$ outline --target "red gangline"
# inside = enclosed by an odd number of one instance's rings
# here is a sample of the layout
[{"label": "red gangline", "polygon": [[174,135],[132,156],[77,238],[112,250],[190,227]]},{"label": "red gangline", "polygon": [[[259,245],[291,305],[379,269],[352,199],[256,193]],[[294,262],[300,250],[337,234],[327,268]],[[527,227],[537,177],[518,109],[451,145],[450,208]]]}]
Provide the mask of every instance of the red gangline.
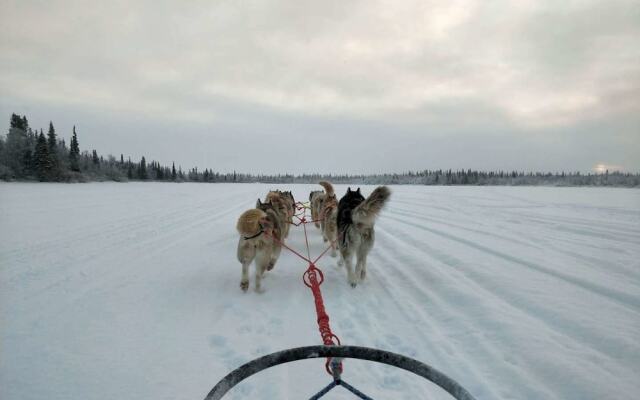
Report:
[{"label": "red gangline", "polygon": [[[303,226],[305,238],[306,245],[308,258],[310,259],[311,258],[310,254],[310,250],[309,245],[307,232],[306,227],[306,223],[304,223]],[[303,216],[303,220],[304,222],[304,218]]]},{"label": "red gangline", "polygon": [[[297,201],[296,208],[303,211],[301,219],[299,215],[294,215],[300,222],[297,224],[288,222],[296,226],[303,225],[308,257],[305,257],[301,254],[288,246],[282,241],[273,236],[265,232],[265,235],[270,237],[279,244],[310,264],[303,275],[303,283],[311,289],[314,299],[317,317],[317,322],[322,340],[325,345],[341,345],[340,339],[331,330],[329,322],[329,317],[325,309],[320,286],[324,281],[324,276],[322,271],[314,265],[333,247],[333,242],[313,261],[311,262],[310,249],[306,227],[306,224],[318,221],[306,220],[306,207]],[[331,375],[333,375],[330,368],[331,358],[328,358],[325,364],[326,371]],[[342,370],[342,363],[340,362],[337,366],[341,374]]]},{"label": "red gangline", "polygon": [[264,232],[265,236],[271,237],[272,239],[273,240],[283,247],[287,249],[305,261],[309,263],[312,263],[312,261],[295,250],[286,245],[285,243],[278,239],[274,236],[270,235],[266,232]]}]

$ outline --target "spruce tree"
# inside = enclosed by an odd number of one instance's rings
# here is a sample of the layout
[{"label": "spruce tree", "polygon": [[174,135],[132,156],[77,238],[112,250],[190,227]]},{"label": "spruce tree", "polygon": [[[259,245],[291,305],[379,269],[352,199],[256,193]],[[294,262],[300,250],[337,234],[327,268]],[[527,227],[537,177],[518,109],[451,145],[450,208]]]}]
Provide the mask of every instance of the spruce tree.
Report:
[{"label": "spruce tree", "polygon": [[139,179],[144,180],[148,179],[147,178],[147,171],[145,157],[143,156],[141,160],[138,172],[138,175]]},{"label": "spruce tree", "polygon": [[50,120],[49,130],[47,136],[47,140],[50,152],[56,148],[56,135],[54,126],[53,126],[51,121]]},{"label": "spruce tree", "polygon": [[172,181],[176,181],[177,176],[175,166],[175,162],[172,163],[172,168],[171,177]]},{"label": "spruce tree", "polygon": [[18,115],[14,113],[13,112],[11,117],[10,124],[10,128],[20,129],[24,130],[23,122],[22,118]]},{"label": "spruce tree", "polygon": [[47,140],[49,160],[49,178],[53,179],[57,178],[58,174],[58,169],[57,144],[57,140],[55,130],[51,121],[50,120],[49,130],[47,136]]},{"label": "spruce tree", "polygon": [[156,162],[155,165],[156,175],[156,179],[158,180],[162,180],[164,179],[164,175],[163,170],[158,162]]},{"label": "spruce tree", "polygon": [[40,181],[45,181],[49,179],[51,172],[51,164],[47,140],[41,130],[36,143],[35,153],[35,157],[34,161],[36,174]]},{"label": "spruce tree", "polygon": [[127,177],[129,180],[133,179],[133,169],[130,157],[129,158],[127,164]]},{"label": "spruce tree", "polygon": [[28,167],[25,163],[26,154],[31,148],[27,132],[26,119],[15,114],[12,114],[11,119],[9,132],[7,134],[2,155],[3,164],[9,167],[11,176],[19,179],[24,177],[29,174]]},{"label": "spruce tree", "polygon": [[79,172],[80,170],[79,162],[80,152],[75,126],[73,128],[73,134],[70,145],[69,158],[70,164],[70,168],[72,171]]}]

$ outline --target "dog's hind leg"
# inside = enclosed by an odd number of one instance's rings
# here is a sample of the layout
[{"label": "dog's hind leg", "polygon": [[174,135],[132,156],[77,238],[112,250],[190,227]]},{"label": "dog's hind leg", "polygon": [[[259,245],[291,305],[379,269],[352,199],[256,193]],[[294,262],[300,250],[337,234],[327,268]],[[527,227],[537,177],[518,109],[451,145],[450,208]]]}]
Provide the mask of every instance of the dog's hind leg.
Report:
[{"label": "dog's hind leg", "polygon": [[327,240],[330,244],[331,251],[330,254],[331,257],[336,257],[337,253],[336,254],[337,243],[336,245],[337,239],[337,235],[334,227],[328,227],[326,236]]},{"label": "dog's hind leg", "polygon": [[273,269],[279,257],[281,250],[281,246],[275,243],[273,243],[273,248],[269,263],[267,267],[267,271],[269,271]]},{"label": "dog's hind leg", "polygon": [[328,240],[326,233],[326,223],[324,218],[322,218],[321,223],[321,230],[324,243],[325,242],[329,241]]},{"label": "dog's hind leg", "polygon": [[357,283],[356,275],[354,274],[353,263],[352,259],[353,255],[349,248],[341,248],[341,254],[346,266],[349,284],[353,287],[356,287]]},{"label": "dog's hind leg", "polygon": [[364,280],[366,276],[366,268],[367,256],[373,246],[375,238],[374,232],[371,228],[371,230],[363,232],[362,236],[362,240],[359,245],[357,251],[356,273],[356,277],[360,279],[360,280]]},{"label": "dog's hind leg", "polygon": [[337,234],[336,237],[335,245],[339,250],[339,255],[337,263],[338,267],[341,267],[345,264],[344,259],[342,251],[343,248],[342,243],[338,243],[338,241],[342,242],[341,234]]},{"label": "dog's hind leg", "polygon": [[257,251],[255,259],[256,263],[255,276],[255,289],[258,293],[263,292],[261,284],[265,272],[268,268],[271,260],[271,252],[265,249],[261,249]]},{"label": "dog's hind leg", "polygon": [[366,276],[366,265],[368,249],[367,250],[363,244],[358,249],[357,254],[357,258],[355,270],[355,274],[357,279],[364,280]]},{"label": "dog's hind leg", "polygon": [[288,238],[290,227],[289,221],[288,223],[286,218],[284,221],[283,228],[283,238]]},{"label": "dog's hind leg", "polygon": [[251,263],[254,259],[256,254],[256,250],[254,244],[248,240],[241,237],[239,240],[237,252],[237,257],[242,265],[242,272],[240,286],[243,291],[247,291],[249,284],[249,267]]}]

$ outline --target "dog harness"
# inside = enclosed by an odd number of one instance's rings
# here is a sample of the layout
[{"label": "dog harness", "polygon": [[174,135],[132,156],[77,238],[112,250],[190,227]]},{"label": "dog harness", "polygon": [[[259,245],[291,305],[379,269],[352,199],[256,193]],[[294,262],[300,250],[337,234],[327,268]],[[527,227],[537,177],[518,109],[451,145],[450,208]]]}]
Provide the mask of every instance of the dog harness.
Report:
[{"label": "dog harness", "polygon": [[244,237],[244,240],[249,240],[255,238],[264,233],[264,229],[262,225],[260,224],[259,223],[260,229],[260,231],[256,234],[252,236],[248,237]]}]

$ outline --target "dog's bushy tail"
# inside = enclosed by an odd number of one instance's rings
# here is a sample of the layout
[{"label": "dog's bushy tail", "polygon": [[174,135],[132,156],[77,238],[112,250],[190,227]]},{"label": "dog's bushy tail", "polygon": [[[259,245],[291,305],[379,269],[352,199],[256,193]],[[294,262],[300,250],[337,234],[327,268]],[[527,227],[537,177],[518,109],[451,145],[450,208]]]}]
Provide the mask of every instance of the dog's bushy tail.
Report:
[{"label": "dog's bushy tail", "polygon": [[352,218],[355,223],[360,223],[368,226],[372,226],[377,216],[390,198],[391,192],[386,186],[379,186],[372,192],[368,198],[354,209],[352,213]]},{"label": "dog's bushy tail", "polygon": [[252,236],[258,233],[261,229],[260,224],[261,219],[266,218],[267,214],[261,210],[257,209],[251,209],[244,212],[238,219],[236,227],[239,234],[243,236]]},{"label": "dog's bushy tail", "polygon": [[320,185],[325,189],[326,193],[328,196],[332,196],[335,194],[334,189],[331,183],[327,181],[320,181],[319,184]]}]

